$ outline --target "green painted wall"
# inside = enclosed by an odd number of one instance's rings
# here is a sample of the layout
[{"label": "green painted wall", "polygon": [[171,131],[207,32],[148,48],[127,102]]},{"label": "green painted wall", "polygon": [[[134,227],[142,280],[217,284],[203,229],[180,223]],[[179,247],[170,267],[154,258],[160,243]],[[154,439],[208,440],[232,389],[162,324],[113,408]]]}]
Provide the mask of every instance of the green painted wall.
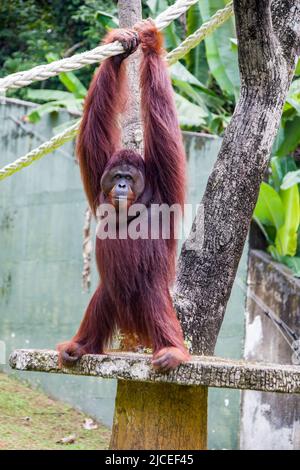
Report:
[{"label": "green painted wall", "polygon": [[[71,337],[75,332],[91,294],[82,292],[81,282],[82,260],[82,233],[86,204],[80,181],[78,167],[74,159],[74,143],[69,143],[62,148],[0,183],[0,340],[6,342],[7,355],[15,348],[54,348],[57,343]],[[107,424],[111,424],[116,385],[114,381],[83,377],[27,373],[17,373],[23,379],[43,388],[47,393],[69,402],[96,417]],[[17,124],[28,111],[28,103],[9,100],[6,104],[1,104],[0,111],[1,166],[17,158],[53,135],[53,128],[68,119],[65,112],[45,118],[38,125]],[[239,406],[239,392],[211,389],[209,399],[209,448],[236,448],[238,444]],[[220,147],[221,139],[185,132],[185,138],[188,160],[189,193],[187,200],[194,204],[198,203],[204,190],[207,179]],[[229,357],[240,357],[243,337],[244,290],[236,283],[232,293],[217,348],[217,354]],[[240,267],[239,279],[244,283],[246,264],[244,259]],[[93,270],[93,289],[97,282],[95,270]]]}]

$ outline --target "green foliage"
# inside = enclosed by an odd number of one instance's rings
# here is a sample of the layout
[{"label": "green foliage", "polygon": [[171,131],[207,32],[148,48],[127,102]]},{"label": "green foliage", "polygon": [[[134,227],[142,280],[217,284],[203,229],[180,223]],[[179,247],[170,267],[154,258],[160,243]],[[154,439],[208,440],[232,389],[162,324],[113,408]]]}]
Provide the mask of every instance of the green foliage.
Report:
[{"label": "green foliage", "polygon": [[289,157],[278,157],[276,156],[271,159],[270,165],[271,169],[270,182],[277,192],[281,189],[288,189],[282,186],[283,182],[285,178],[288,173],[297,170],[296,164],[293,158]]},{"label": "green foliage", "polygon": [[[298,148],[300,141],[300,78],[296,77],[292,83],[283,110],[280,131],[278,134],[273,151],[279,156],[284,156],[294,152]],[[297,72],[298,66],[296,72]]]},{"label": "green foliage", "polygon": [[[52,90],[46,89],[38,90],[30,88],[26,89],[26,98],[33,101],[46,102],[45,104],[39,106],[29,113],[27,117],[33,123],[38,121],[46,114],[59,111],[60,108],[65,108],[72,114],[80,116],[82,109],[84,97],[86,96],[87,90],[85,87],[73,72],[66,72],[59,74],[58,78],[68,91]],[[54,54],[48,54],[46,59],[50,62],[53,60],[57,60],[57,56]]]},{"label": "green foliage", "polygon": [[101,24],[104,29],[108,30],[118,28],[119,24],[118,18],[115,16],[102,11],[97,11],[96,14],[96,20]]},{"label": "green foliage", "polygon": [[278,149],[277,154],[279,156],[284,156],[293,152],[298,147],[300,140],[300,115],[295,115],[291,119],[284,121],[284,115],[283,120],[284,132],[281,144]]},{"label": "green foliage", "polygon": [[[185,57],[186,64],[188,68],[195,76],[199,80],[203,83],[207,84],[209,80],[209,69],[206,57],[205,50],[205,46],[204,42],[202,42],[189,52]],[[188,36],[194,33],[203,23],[198,2],[188,10],[187,14],[187,18],[186,35]]]},{"label": "green foliage", "polygon": [[[177,91],[188,99],[199,105],[206,114],[204,122],[201,129],[209,133],[218,134],[222,134],[228,125],[239,89],[239,77],[237,61],[237,48],[232,47],[231,38],[235,36],[233,24],[233,20],[229,20],[216,31],[186,55],[181,62],[186,68],[200,83],[190,83],[191,87],[197,92],[198,97],[193,96],[191,92],[180,82],[173,80],[173,83]],[[197,3],[189,9],[186,18],[186,31],[184,37],[193,33],[219,9],[224,7],[227,2],[220,0],[208,0]],[[191,130],[199,130],[196,127]]]},{"label": "green foliage", "polygon": [[[51,2],[44,0],[2,0],[0,4],[0,21],[1,25],[0,34],[0,77],[19,71],[29,69],[44,62],[47,55],[52,53],[61,57],[78,53],[96,47],[101,40],[106,30],[97,16],[99,11],[103,10],[108,14],[115,14],[117,10],[114,0],[52,0]],[[33,83],[32,88],[63,89],[61,82],[55,77],[44,82]],[[91,77],[93,68],[85,67],[75,74],[87,87]],[[26,88],[8,93],[21,98],[26,98]]]},{"label": "green foliage", "polygon": [[[57,59],[96,47],[108,29],[118,27],[117,2],[113,0],[104,1],[100,0],[55,0],[51,2],[32,0],[3,0],[0,6],[0,18],[1,24],[0,39],[6,46],[0,50],[1,76],[21,70],[29,69],[44,62]],[[202,42],[174,67],[172,74],[174,89],[182,97],[177,99],[180,122],[183,129],[213,133],[222,133],[228,124],[234,104],[234,97],[228,98],[228,92],[220,87],[220,76],[211,70],[205,55],[205,46]],[[63,107],[78,113],[82,108],[82,102],[95,67],[87,66],[73,73],[63,74],[43,82],[32,83],[29,91],[25,88],[8,92],[9,95],[36,101],[42,105],[29,114],[30,121],[36,122],[44,113],[56,111]],[[181,17],[164,30],[165,46],[167,50],[172,50],[187,36],[200,27],[203,21],[198,3],[187,12],[186,18]],[[171,4],[174,0],[143,0],[143,17],[150,16],[154,18]],[[230,62],[236,61],[236,52],[228,49],[232,56]],[[41,91],[45,88],[45,93],[34,94],[32,90]],[[61,94],[51,94],[50,90],[63,92]],[[211,9],[211,14],[217,9],[215,4]],[[227,37],[228,46],[231,42]]]},{"label": "green foliage", "polygon": [[253,216],[255,220],[257,220],[263,225],[270,226],[274,226],[277,230],[283,225],[284,221],[284,209],[282,201],[278,193],[267,183],[263,182],[261,185],[258,199]]},{"label": "green foliage", "polygon": [[[254,212],[254,220],[258,223],[268,242],[268,251],[276,260],[285,264],[291,268],[295,275],[300,277],[300,238],[299,219],[300,215],[299,194],[300,170],[293,156],[298,151],[300,142],[300,80],[298,76],[300,72],[299,62],[296,69],[295,78],[291,85],[283,111],[280,128],[273,147],[273,157],[270,164],[271,173],[269,181],[279,196],[282,202],[284,213],[284,222],[279,228],[274,225],[271,229],[267,227],[262,218],[256,217]],[[267,201],[262,199],[261,192],[258,201],[258,207],[262,206],[266,207]],[[273,205],[273,210],[276,210],[272,200],[267,203]],[[270,240],[271,231],[273,235]]]},{"label": "green foliage", "polygon": [[285,256],[285,255],[294,256],[297,250],[297,233],[299,226],[299,216],[300,212],[299,203],[299,192],[298,185],[296,184],[287,189],[280,191],[280,196],[283,204],[284,212],[285,216],[283,225],[278,229],[275,241],[275,245],[277,250],[280,255]]},{"label": "green foliage", "polygon": [[269,184],[262,182],[257,203],[254,211],[253,218],[260,228],[266,239],[268,244],[268,251],[276,260],[285,264],[291,268],[296,276],[300,275],[299,263],[300,257],[295,256],[300,254],[299,237],[300,230],[299,225],[300,219],[299,184],[299,171],[293,158],[291,157],[273,157],[271,160],[271,174],[269,180]]},{"label": "green foliage", "polygon": [[294,257],[288,256],[281,256],[273,245],[268,246],[268,251],[275,260],[289,267],[292,271],[295,277],[300,277],[300,257],[298,256],[292,256]]},{"label": "green foliage", "polygon": [[[21,70],[27,69],[51,59],[63,57],[89,49],[98,45],[106,31],[118,26],[117,9],[117,2],[112,0],[54,0],[50,2],[43,0],[2,0],[0,7],[0,19],[1,23],[0,40],[3,46],[0,50],[1,76]],[[219,134],[223,133],[230,119],[239,91],[239,76],[237,58],[237,42],[235,36],[233,17],[231,18],[184,57],[171,72],[175,91],[185,99],[176,101],[180,104],[180,119],[183,129]],[[87,66],[71,74],[62,74],[46,81],[32,84],[31,89],[46,89],[44,96],[36,94],[36,100],[43,104],[42,113],[63,107],[77,111],[81,109],[81,101],[84,97],[95,67]],[[193,33],[219,9],[224,7],[230,0],[202,0],[191,7],[185,15],[175,21],[164,31],[166,48],[171,51],[188,35]],[[300,138],[300,77],[293,82],[284,109],[282,123],[274,148],[277,156],[284,156],[297,149]],[[143,17],[150,16],[154,18],[171,4],[174,0],[143,0]],[[21,98],[34,99],[25,88],[8,93]],[[58,90],[66,93],[65,88],[75,96],[65,95],[58,96],[49,95],[49,90]],[[34,120],[38,119],[39,112],[34,111]],[[186,114],[193,108],[194,115]],[[295,73],[300,74],[299,63]]]},{"label": "green foliage", "polygon": [[179,94],[175,93],[175,99],[179,120],[182,126],[191,127],[197,126],[196,127],[204,125],[204,117],[206,117],[205,111],[201,107],[197,105],[192,103]]},{"label": "green foliage", "polygon": [[283,190],[289,189],[290,188],[296,184],[299,184],[300,182],[300,170],[294,170],[296,171],[291,171],[286,174],[283,179],[280,188]]},{"label": "green foliage", "polygon": [[280,257],[279,260],[282,263],[288,266],[293,272],[295,277],[300,277],[300,257],[294,256],[295,257],[283,256],[285,257]]},{"label": "green foliage", "polygon": [[[177,100],[180,122],[183,129],[198,131],[203,131],[214,134],[222,134],[227,126],[235,103],[235,91],[230,95],[227,89],[219,85],[227,80],[226,71],[224,67],[216,72],[215,62],[208,63],[207,45],[202,42],[185,56],[181,61],[171,67],[172,82],[176,92],[182,96],[185,100]],[[172,50],[189,35],[198,29],[205,19],[201,10],[202,1],[192,6],[187,12],[184,19],[175,20],[164,32],[165,38],[165,46],[167,50]],[[239,83],[237,64],[237,51],[232,48],[230,38],[235,34],[230,24],[230,34],[226,39],[228,45],[226,59],[232,70],[232,75],[236,72],[234,83]],[[149,14],[153,17],[164,11],[171,1],[148,0],[143,3],[145,15]],[[223,57],[224,31],[214,49],[219,57]],[[208,15],[212,15],[218,8],[215,1],[212,5]],[[194,116],[187,114],[193,108]],[[225,3],[220,2],[219,8],[223,7]],[[186,101],[196,106],[188,106]]]},{"label": "green foliage", "polygon": [[[233,100],[238,97],[240,84],[239,77],[237,54],[237,48],[232,46],[231,38],[235,37],[235,32],[233,18],[230,18],[211,35],[208,36],[205,40],[206,56],[210,71],[216,81],[224,94]],[[207,21],[216,11],[225,7],[228,2],[227,0],[200,0],[199,5],[200,11],[203,21]]]}]

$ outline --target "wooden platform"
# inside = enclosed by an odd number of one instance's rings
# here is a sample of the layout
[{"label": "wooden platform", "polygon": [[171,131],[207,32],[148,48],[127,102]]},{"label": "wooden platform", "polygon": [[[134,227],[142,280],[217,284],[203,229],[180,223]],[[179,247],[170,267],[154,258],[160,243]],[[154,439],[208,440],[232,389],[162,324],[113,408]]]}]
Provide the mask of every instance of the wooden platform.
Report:
[{"label": "wooden platform", "polygon": [[57,352],[49,350],[40,350],[20,349],[13,352],[10,357],[9,362],[11,367],[18,370],[93,376],[105,378],[123,379],[129,381],[171,383],[188,386],[201,386],[255,390],[270,392],[289,393],[300,393],[300,366],[271,364],[256,362],[250,362],[206,356],[194,356],[190,362],[180,366],[169,374],[159,374],[152,369],[151,362],[151,356],[146,354],[120,353],[105,355],[85,355],[74,368],[59,368]]}]

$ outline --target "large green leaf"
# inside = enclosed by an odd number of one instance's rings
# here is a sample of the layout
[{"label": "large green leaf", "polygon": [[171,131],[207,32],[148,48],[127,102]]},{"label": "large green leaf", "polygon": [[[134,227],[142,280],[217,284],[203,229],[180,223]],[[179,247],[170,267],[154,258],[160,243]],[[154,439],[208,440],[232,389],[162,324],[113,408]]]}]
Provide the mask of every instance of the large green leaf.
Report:
[{"label": "large green leaf", "polygon": [[284,116],[286,115],[287,111],[289,111],[292,107],[296,111],[299,116],[300,114],[300,79],[295,79],[292,83],[289,90],[283,110]]},{"label": "large green leaf", "polygon": [[284,209],[282,201],[279,195],[268,183],[262,182],[259,193],[259,195],[255,209],[253,215],[254,219],[259,221],[260,224],[268,226],[269,225],[274,226],[277,230],[283,225],[284,221]]},{"label": "large green leaf", "polygon": [[203,112],[204,110],[207,116],[208,114],[208,110],[204,101],[200,93],[195,90],[190,84],[185,81],[176,79],[173,79],[172,82],[173,84],[178,90],[181,94],[182,95],[186,95],[186,97],[190,99],[197,104],[203,108]]},{"label": "large green leaf", "polygon": [[194,91],[196,91],[199,96],[195,101],[198,102],[199,100],[204,103],[208,106],[212,107],[215,109],[223,106],[224,102],[215,92],[210,90],[193,75],[182,63],[178,61],[170,67],[171,77],[174,84],[179,84],[178,86],[183,90],[184,86],[182,82],[186,82],[188,84],[193,86]]},{"label": "large green leaf", "polygon": [[54,102],[49,102],[37,107],[27,115],[27,119],[28,118],[30,122],[35,123],[39,121],[42,117],[43,115],[48,114],[54,112],[58,112],[61,107]]},{"label": "large green leaf", "polygon": [[[86,94],[87,94],[87,90],[80,80],[79,80],[73,72],[64,72],[59,74],[59,79],[64,85],[70,93],[71,92],[75,97],[76,98],[81,99],[85,98]],[[46,58],[49,63],[59,59],[58,55],[54,53],[47,53]]]},{"label": "large green leaf", "polygon": [[297,246],[297,233],[299,225],[300,210],[299,199],[299,191],[298,186],[297,184],[285,190],[280,190],[280,196],[283,204],[285,217],[283,226],[278,229],[276,238],[275,243],[277,249],[280,255],[286,255],[293,256],[296,254]]},{"label": "large green leaf", "polygon": [[118,18],[108,13],[101,11],[97,11],[95,15],[96,20],[107,30],[117,28],[119,27],[119,22]]},{"label": "large green leaf", "polygon": [[65,91],[48,89],[32,89],[28,88],[26,91],[26,97],[28,100],[37,101],[35,100],[42,101],[52,101],[69,99],[73,99],[73,94]]},{"label": "large green leaf", "polygon": [[300,114],[300,102],[298,98],[296,99],[295,99],[291,97],[287,97],[283,110],[283,113],[285,113],[283,117],[285,118],[286,114],[292,110],[293,111],[294,109],[299,116]]},{"label": "large green leaf", "polygon": [[300,79],[295,79],[291,84],[289,89],[288,96],[291,97],[295,96],[300,94]]},{"label": "large green leaf", "polygon": [[295,116],[293,119],[286,122],[284,128],[284,139],[281,144],[277,151],[277,156],[282,156],[287,155],[295,150],[299,146],[300,142],[300,116]]},{"label": "large green leaf", "polygon": [[285,256],[281,258],[281,262],[288,266],[292,271],[295,277],[300,277],[300,257],[292,256],[294,257]]},{"label": "large green leaf", "polygon": [[[194,48],[185,55],[185,59],[188,69],[202,82],[206,84],[208,80],[209,72],[205,51],[205,45],[203,41],[199,45]],[[187,13],[186,30],[186,35],[188,36],[195,32],[203,23],[198,2],[189,9]]]},{"label": "large green leaf", "polygon": [[270,245],[267,250],[271,255],[275,261],[279,262],[289,267],[293,273],[295,277],[300,277],[300,257],[298,256],[283,256],[278,253],[278,251],[274,245]]},{"label": "large green leaf", "polygon": [[59,74],[59,79],[70,92],[74,94],[75,97],[81,99],[85,97],[87,93],[87,90],[80,80],[79,80],[73,72],[65,72]]},{"label": "large green leaf", "polygon": [[82,106],[82,100],[76,100],[71,94],[72,99],[52,101],[39,106],[31,111],[27,116],[30,121],[34,123],[38,122],[44,115],[54,112],[58,112],[61,108],[65,108],[71,113],[80,113]]},{"label": "large green leaf", "polygon": [[280,125],[275,138],[272,149],[272,155],[277,155],[277,152],[278,150],[281,146],[284,140],[284,129],[283,125],[284,125],[283,119],[281,119]]},{"label": "large green leaf", "polygon": [[170,51],[176,48],[180,43],[181,42],[179,36],[177,35],[175,25],[173,21],[168,27],[164,29],[164,46],[166,50]]},{"label": "large green leaf", "polygon": [[290,187],[300,183],[300,170],[295,170],[297,171],[292,171],[287,173],[284,178],[280,187],[283,190],[289,189]]},{"label": "large green leaf", "polygon": [[280,157],[273,157],[270,162],[271,170],[271,178],[272,185],[277,192],[279,192],[281,183],[283,178],[281,172]]},{"label": "large green leaf", "polygon": [[281,184],[282,184],[285,177],[289,172],[294,172],[297,168],[296,164],[293,158],[289,156],[285,157],[280,157],[274,156],[276,157],[271,158],[271,180],[274,188],[278,193],[282,189],[288,189],[286,188],[281,188]]},{"label": "large green leaf", "polygon": [[181,126],[192,127],[196,127],[201,126],[205,124],[204,117],[206,117],[205,111],[199,106],[189,101],[180,95],[175,92],[175,98],[176,104],[179,120]]},{"label": "large green leaf", "polygon": [[[205,39],[206,55],[209,67],[212,74],[223,91],[228,94],[233,96],[238,97],[240,85],[237,52],[232,46],[231,38],[235,38],[235,32],[233,18],[230,18],[212,34]],[[218,10],[223,8],[229,1],[222,0],[201,0],[199,6],[203,22],[206,21]]]},{"label": "large green leaf", "polygon": [[187,69],[182,63],[178,61],[169,67],[170,72],[172,78],[186,81],[187,82],[192,85],[197,85],[200,87],[204,87],[202,88],[208,90],[206,86],[201,83],[198,78]]}]

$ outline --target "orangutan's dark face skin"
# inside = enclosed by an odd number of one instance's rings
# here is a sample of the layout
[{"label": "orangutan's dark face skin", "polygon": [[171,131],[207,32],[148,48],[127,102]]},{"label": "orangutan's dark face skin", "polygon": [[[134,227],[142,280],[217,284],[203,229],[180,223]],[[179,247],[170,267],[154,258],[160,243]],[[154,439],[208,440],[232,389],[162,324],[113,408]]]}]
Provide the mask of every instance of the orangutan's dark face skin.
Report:
[{"label": "orangutan's dark face skin", "polygon": [[128,208],[136,201],[143,192],[145,188],[145,179],[143,173],[133,165],[125,164],[119,164],[104,173],[101,180],[101,189],[105,196],[114,207],[118,210],[123,205]]}]

